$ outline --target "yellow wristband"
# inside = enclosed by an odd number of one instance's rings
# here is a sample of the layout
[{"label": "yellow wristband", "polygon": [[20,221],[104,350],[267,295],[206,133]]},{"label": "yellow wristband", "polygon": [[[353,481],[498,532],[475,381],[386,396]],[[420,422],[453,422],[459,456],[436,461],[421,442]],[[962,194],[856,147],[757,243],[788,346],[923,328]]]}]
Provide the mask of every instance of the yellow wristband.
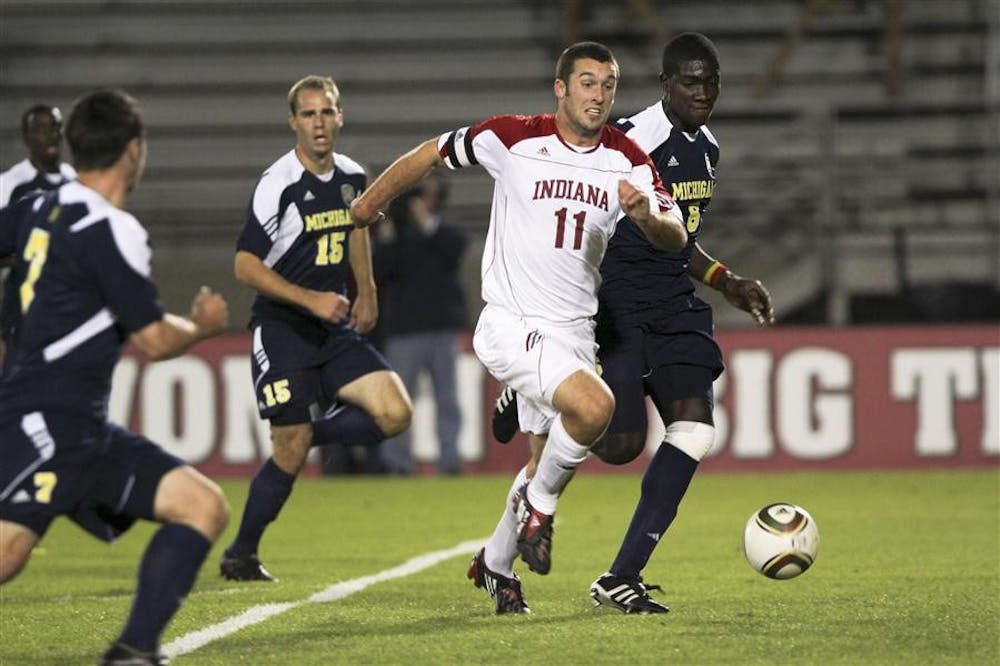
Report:
[{"label": "yellow wristband", "polygon": [[716,282],[730,269],[726,265],[716,260],[712,262],[712,263],[705,272],[702,278],[702,282],[716,289]]}]

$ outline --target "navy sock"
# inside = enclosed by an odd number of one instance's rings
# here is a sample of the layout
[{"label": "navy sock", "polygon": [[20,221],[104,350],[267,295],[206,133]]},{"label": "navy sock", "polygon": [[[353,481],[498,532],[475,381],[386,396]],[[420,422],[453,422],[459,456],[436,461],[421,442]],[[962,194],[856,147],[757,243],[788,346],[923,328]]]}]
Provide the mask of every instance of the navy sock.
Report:
[{"label": "navy sock", "polygon": [[610,571],[616,575],[627,577],[638,577],[650,558],[661,537],[666,531],[676,515],[680,504],[699,463],[669,443],[665,441],[658,449],[644,475],[641,487],[641,496],[636,508],[630,525]]},{"label": "navy sock", "polygon": [[238,533],[232,544],[225,551],[226,556],[243,556],[256,554],[264,531],[267,525],[277,517],[290,494],[296,477],[280,469],[274,462],[273,458],[268,458],[252,481]]},{"label": "navy sock", "polygon": [[353,405],[343,404],[322,419],[313,422],[313,445],[319,445],[338,444],[344,446],[373,446],[384,440],[386,436],[369,414],[362,409]]},{"label": "navy sock", "polygon": [[193,585],[197,574],[210,549],[211,542],[195,529],[182,524],[166,524],[156,532],[147,547],[140,564],[138,576],[138,587],[127,623],[118,641],[141,651],[152,652],[158,648],[160,635],[181,604]]}]

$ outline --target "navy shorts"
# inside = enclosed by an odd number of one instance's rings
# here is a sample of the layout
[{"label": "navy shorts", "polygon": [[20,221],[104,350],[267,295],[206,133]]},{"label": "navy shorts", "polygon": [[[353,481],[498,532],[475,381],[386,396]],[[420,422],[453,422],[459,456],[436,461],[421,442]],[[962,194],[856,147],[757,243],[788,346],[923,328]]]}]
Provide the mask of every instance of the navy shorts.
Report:
[{"label": "navy shorts", "polygon": [[57,516],[66,516],[96,537],[111,542],[129,528],[138,519],[153,520],[156,491],[162,478],[171,470],[187,464],[147,439],[115,425],[52,412],[36,412],[0,422],[0,459],[3,463],[0,473],[0,519],[25,525],[41,538]]},{"label": "navy shorts", "polygon": [[389,364],[377,350],[353,330],[345,328],[319,339],[313,339],[299,334],[291,324],[277,320],[254,321],[253,328],[252,370],[255,392],[260,416],[275,425],[290,425],[308,423],[331,406],[341,388],[355,379],[376,371],[389,369]]},{"label": "navy shorts", "polygon": [[712,336],[711,310],[698,310],[669,315],[666,325],[638,324],[614,328],[599,325],[597,329],[601,375],[616,397],[616,408],[607,432],[615,434],[646,431],[646,409],[644,397],[650,396],[661,412],[672,402],[690,398],[702,398],[710,404],[714,402],[712,383],[724,370],[721,350]]}]

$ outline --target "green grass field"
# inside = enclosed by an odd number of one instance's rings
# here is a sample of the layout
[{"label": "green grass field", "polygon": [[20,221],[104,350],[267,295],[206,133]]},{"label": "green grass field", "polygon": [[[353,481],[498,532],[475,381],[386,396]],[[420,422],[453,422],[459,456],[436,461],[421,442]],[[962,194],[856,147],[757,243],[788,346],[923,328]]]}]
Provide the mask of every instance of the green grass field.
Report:
[{"label": "green grass field", "polygon": [[[588,584],[610,564],[638,494],[638,477],[579,475],[564,495],[557,519],[552,573],[543,578],[519,568],[533,615],[496,617],[487,595],[464,578],[471,550],[407,577],[380,582],[346,598],[323,603],[302,603],[333,584],[394,568],[412,557],[489,535],[510,480],[504,477],[399,479],[309,479],[300,481],[281,518],[266,535],[260,556],[281,581],[273,585],[225,583],[217,574],[220,544],[213,550],[195,589],[166,632],[164,644],[264,604],[297,603],[287,611],[174,658],[178,665],[269,664],[560,664],[621,663],[715,664],[1000,664],[1000,477],[996,470],[942,472],[810,473],[753,475],[705,474],[696,479],[678,517],[646,571],[646,581],[661,584],[672,613],[658,616],[625,616],[590,604]],[[91,664],[119,629],[130,603],[138,557],[153,528],[144,524],[111,547],[95,541],[66,521],[53,527],[23,574],[0,590],[0,664]],[[759,505],[778,500],[802,503],[818,522],[822,541],[816,565],[797,580],[772,581],[749,569],[740,546],[744,522]],[[248,482],[233,481],[223,484],[235,516],[224,541],[235,530]]]}]

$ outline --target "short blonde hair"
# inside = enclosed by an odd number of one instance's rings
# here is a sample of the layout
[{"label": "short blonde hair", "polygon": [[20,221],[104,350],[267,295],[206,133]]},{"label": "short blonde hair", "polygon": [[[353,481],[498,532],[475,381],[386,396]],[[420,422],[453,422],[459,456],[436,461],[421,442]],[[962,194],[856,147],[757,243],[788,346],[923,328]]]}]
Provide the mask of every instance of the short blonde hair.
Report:
[{"label": "short blonde hair", "polygon": [[333,93],[336,100],[337,106],[339,109],[339,91],[334,80],[330,77],[315,75],[309,75],[294,83],[288,92],[288,102],[290,110],[293,115],[297,113],[298,107],[298,95],[301,90],[310,90],[327,91]]}]

